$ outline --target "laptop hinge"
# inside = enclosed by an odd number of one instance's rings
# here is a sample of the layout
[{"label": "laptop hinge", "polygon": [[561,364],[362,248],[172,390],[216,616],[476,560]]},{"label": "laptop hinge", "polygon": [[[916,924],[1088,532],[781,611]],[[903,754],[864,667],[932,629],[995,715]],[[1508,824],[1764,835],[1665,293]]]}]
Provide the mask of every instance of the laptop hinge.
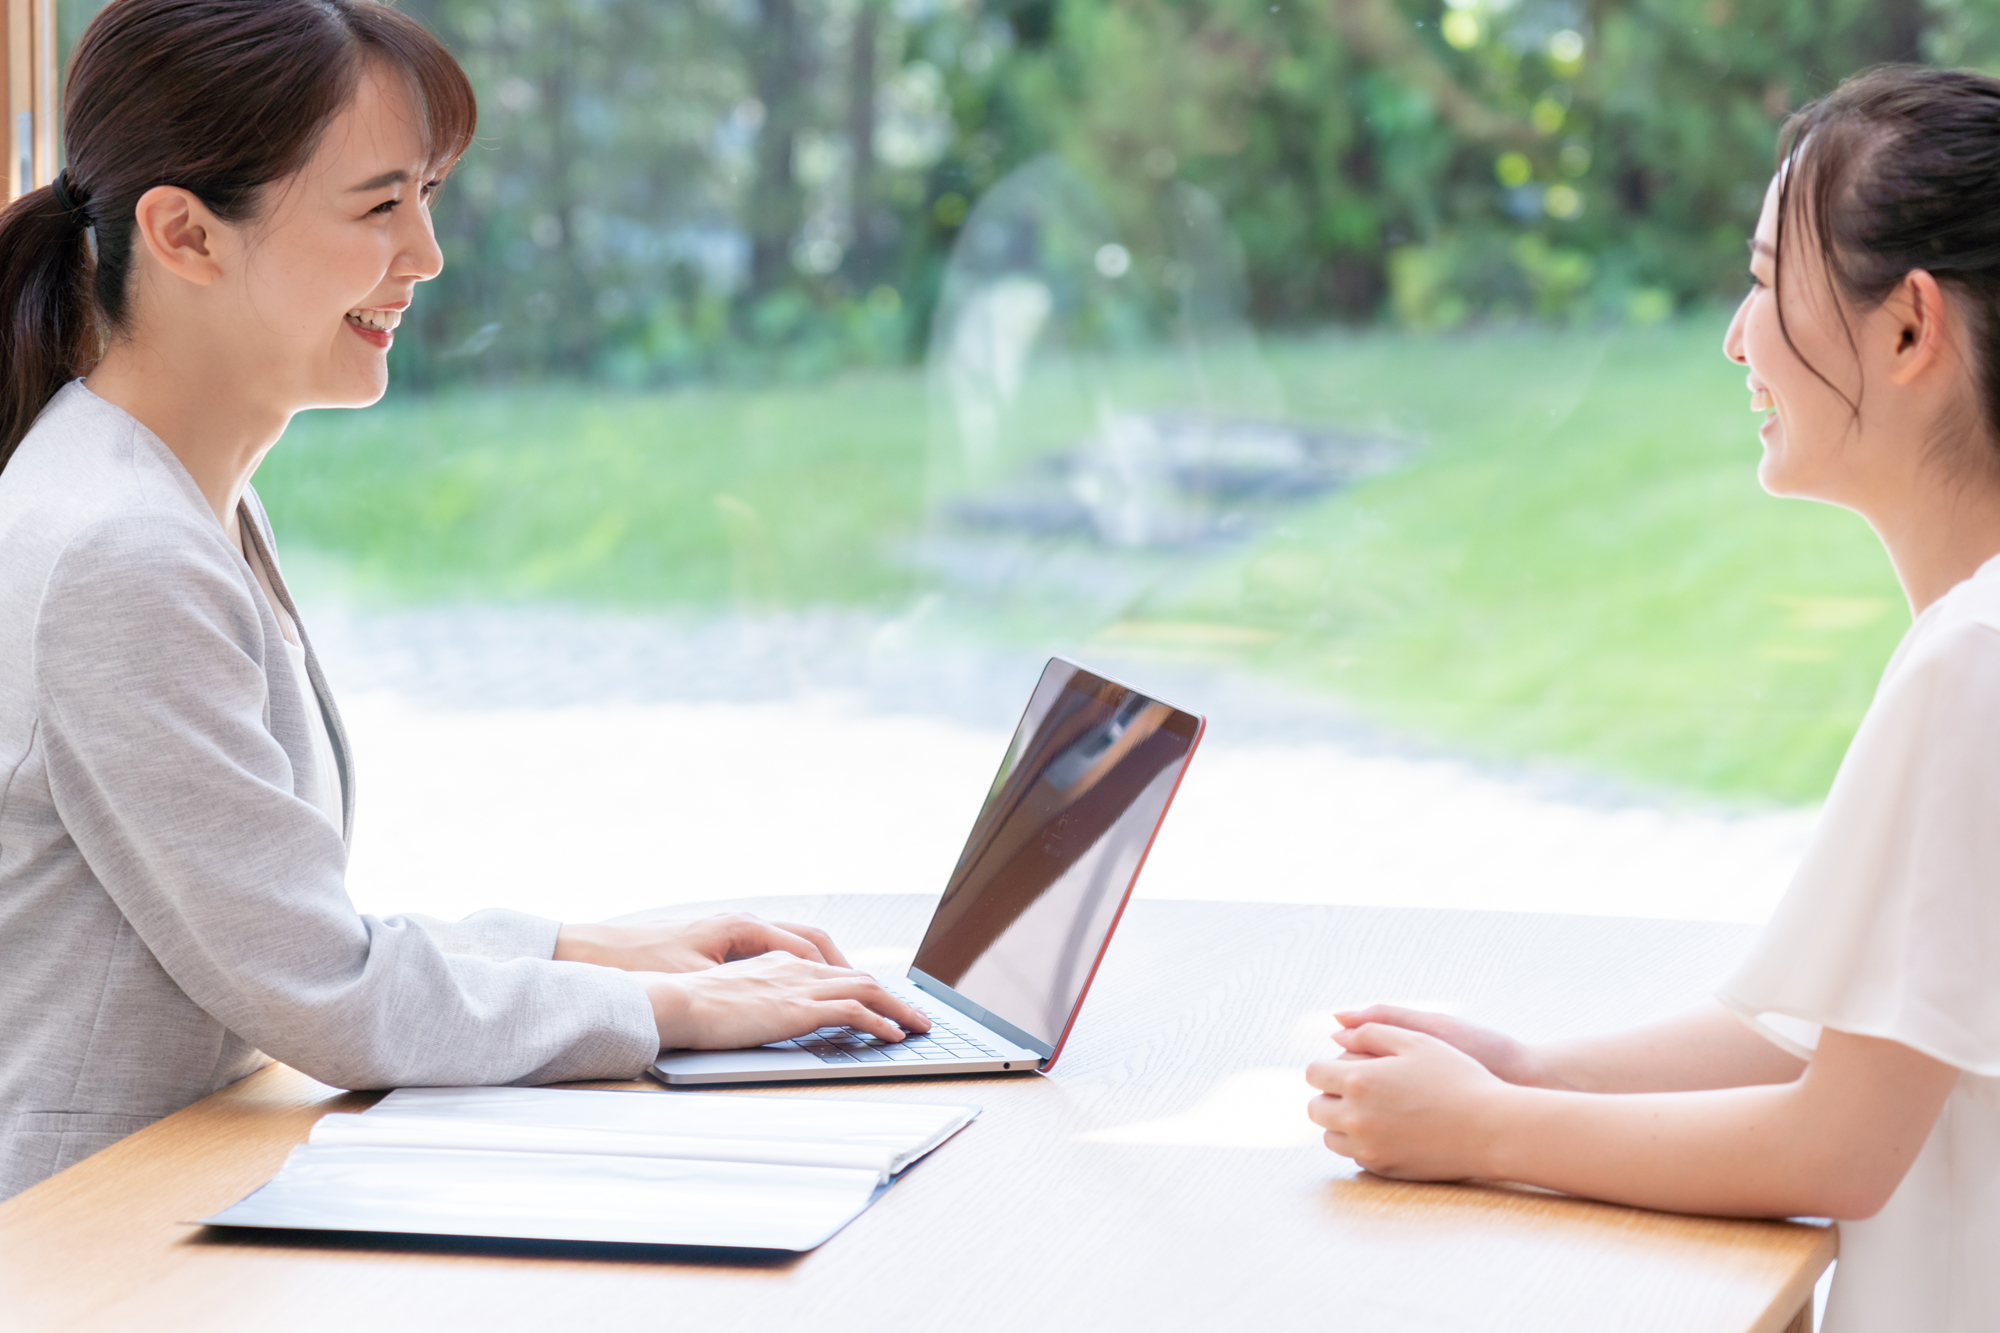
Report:
[{"label": "laptop hinge", "polygon": [[1052,1055],[1054,1048],[1052,1044],[1029,1034],[983,1007],[967,999],[949,986],[912,966],[908,974],[909,978],[919,989],[1025,1049],[1038,1053],[1044,1062]]}]

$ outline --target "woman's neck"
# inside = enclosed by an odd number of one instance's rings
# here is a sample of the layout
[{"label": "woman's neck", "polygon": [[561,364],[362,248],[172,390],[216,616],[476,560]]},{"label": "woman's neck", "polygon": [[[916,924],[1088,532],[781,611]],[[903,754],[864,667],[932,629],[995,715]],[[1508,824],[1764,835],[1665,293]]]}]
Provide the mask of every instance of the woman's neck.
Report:
[{"label": "woman's neck", "polygon": [[85,379],[86,386],[99,397],[126,412],[155,434],[182,463],[232,541],[240,541],[237,518],[239,501],[259,463],[286,428],[290,414],[248,401],[225,368],[188,358],[186,364],[169,354],[122,340],[113,344]]},{"label": "woman's neck", "polygon": [[1940,467],[1925,468],[1923,476],[1913,479],[1908,493],[1866,507],[1862,513],[1884,545],[1915,616],[1920,614],[2000,552],[2000,465],[1975,476],[1946,474]]}]

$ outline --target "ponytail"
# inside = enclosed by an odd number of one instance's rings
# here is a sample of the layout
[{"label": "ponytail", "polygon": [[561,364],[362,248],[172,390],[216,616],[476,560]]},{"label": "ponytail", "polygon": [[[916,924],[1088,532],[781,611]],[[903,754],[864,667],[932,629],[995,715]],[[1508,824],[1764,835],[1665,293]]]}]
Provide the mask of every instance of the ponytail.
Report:
[{"label": "ponytail", "polygon": [[92,263],[87,209],[78,203],[65,174],[58,176],[57,184],[29,192],[0,213],[0,470],[4,467],[47,403],[66,382],[88,371],[97,359],[101,344],[90,287]]}]

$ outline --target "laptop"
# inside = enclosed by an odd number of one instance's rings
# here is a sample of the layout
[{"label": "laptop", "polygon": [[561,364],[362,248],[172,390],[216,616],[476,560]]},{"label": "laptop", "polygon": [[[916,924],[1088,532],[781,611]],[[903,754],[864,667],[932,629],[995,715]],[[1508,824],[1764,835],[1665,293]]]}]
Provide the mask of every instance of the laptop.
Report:
[{"label": "laptop", "polygon": [[661,1056],[650,1071],[672,1086],[1046,1070],[1054,1067],[1205,725],[1205,720],[1057,657],[1042,673],[906,977],[883,979],[883,986],[931,1017],[932,1031],[891,1044],[847,1028],[826,1028],[796,1039],[731,1051],[678,1051]]}]

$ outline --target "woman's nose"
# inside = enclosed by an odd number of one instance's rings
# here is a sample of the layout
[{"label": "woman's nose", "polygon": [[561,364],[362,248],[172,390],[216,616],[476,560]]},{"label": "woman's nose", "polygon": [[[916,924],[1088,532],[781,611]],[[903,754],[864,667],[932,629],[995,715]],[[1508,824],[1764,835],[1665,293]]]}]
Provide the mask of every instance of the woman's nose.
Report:
[{"label": "woman's nose", "polygon": [[1739,305],[1727,329],[1723,346],[1723,352],[1726,358],[1739,365],[1747,365],[1747,358],[1744,351],[1744,327],[1751,298],[1747,295]]},{"label": "woman's nose", "polygon": [[419,281],[435,278],[442,270],[443,258],[427,208],[410,210],[418,225],[414,233],[406,238],[401,260],[407,274]]}]

